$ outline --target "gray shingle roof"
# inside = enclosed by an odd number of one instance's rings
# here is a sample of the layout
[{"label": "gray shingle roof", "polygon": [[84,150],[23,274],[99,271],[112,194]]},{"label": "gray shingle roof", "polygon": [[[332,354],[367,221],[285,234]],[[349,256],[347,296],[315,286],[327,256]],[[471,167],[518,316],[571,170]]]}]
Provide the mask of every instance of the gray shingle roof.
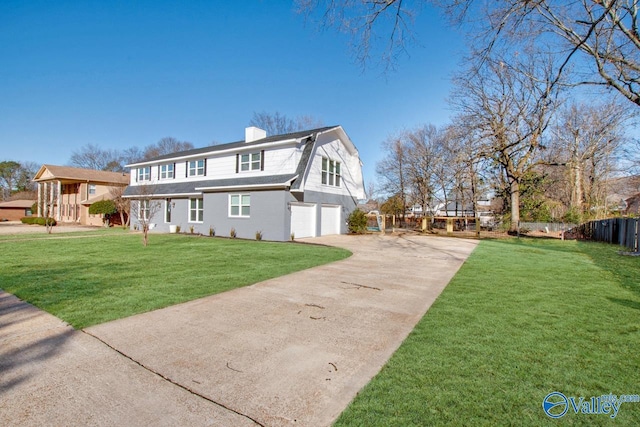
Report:
[{"label": "gray shingle roof", "polygon": [[267,143],[302,138],[320,132],[326,131],[338,127],[336,126],[328,126],[319,128],[278,135],[271,136],[250,142],[240,141],[215,145],[178,152],[134,163],[135,164],[141,163],[156,162],[181,157],[192,156],[200,154],[213,153],[217,151],[221,151],[230,149],[250,147]]},{"label": "gray shingle roof", "polygon": [[141,190],[157,196],[173,195],[177,196],[181,195],[198,194],[204,191],[195,189],[227,189],[231,187],[236,187],[239,189],[247,189],[263,187],[265,186],[284,187],[290,183],[297,175],[295,174],[287,174],[285,175],[274,175],[224,179],[210,180],[202,181],[202,180],[183,182],[171,182],[156,184],[150,184],[149,187],[133,186],[127,187],[124,194],[126,196],[137,196]]}]

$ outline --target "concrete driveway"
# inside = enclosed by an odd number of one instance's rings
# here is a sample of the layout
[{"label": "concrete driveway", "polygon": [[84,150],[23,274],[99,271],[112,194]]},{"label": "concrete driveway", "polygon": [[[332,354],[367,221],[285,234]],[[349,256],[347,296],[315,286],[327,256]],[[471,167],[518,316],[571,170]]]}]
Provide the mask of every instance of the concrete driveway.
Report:
[{"label": "concrete driveway", "polygon": [[414,236],[371,236],[328,236],[309,241],[349,248],[355,254],[346,260],[273,279],[244,288],[88,328],[85,332],[75,331],[54,318],[5,294],[0,296],[0,424],[199,425],[329,426],[364,385],[376,374],[416,324],[478,243],[471,240]]}]

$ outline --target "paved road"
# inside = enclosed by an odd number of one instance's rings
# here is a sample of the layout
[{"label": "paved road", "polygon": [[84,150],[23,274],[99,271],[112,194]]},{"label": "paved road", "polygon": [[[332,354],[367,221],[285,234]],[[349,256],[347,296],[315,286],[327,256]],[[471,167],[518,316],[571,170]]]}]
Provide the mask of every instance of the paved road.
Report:
[{"label": "paved road", "polygon": [[453,276],[477,243],[470,240],[413,236],[327,236],[311,241],[350,248],[355,254],[346,260],[273,279],[240,289],[76,331],[55,318],[2,293],[0,299],[0,424],[113,425],[206,425],[329,426],[356,394],[382,367]]}]

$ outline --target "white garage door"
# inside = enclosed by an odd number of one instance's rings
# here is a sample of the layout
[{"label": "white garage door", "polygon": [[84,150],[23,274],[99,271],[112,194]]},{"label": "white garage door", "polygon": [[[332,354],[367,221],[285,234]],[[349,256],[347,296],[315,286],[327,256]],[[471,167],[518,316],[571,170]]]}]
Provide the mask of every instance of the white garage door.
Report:
[{"label": "white garage door", "polygon": [[340,234],[341,216],[341,206],[321,206],[321,235],[327,235]]},{"label": "white garage door", "polygon": [[316,223],[316,205],[312,204],[291,204],[291,233],[294,234],[295,238],[315,237]]}]

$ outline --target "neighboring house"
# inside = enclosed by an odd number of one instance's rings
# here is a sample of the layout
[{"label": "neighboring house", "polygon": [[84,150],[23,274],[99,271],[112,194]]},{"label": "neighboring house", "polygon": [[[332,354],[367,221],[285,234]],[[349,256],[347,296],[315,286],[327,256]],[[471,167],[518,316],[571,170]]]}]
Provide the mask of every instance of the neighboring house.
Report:
[{"label": "neighboring house", "polygon": [[37,215],[40,217],[44,215],[44,201],[53,206],[52,217],[60,222],[78,223],[84,225],[103,225],[102,215],[89,215],[89,206],[94,202],[107,199],[113,199],[111,189],[117,187],[125,187],[129,182],[129,174],[125,173],[104,171],[52,165],[43,165],[32,180],[37,183],[38,199],[38,210]]},{"label": "neighboring house", "polygon": [[237,142],[184,151],[129,165],[131,169],[131,183],[125,192],[132,200],[131,227],[140,227],[139,218],[146,218],[158,208],[158,212],[148,219],[151,230],[168,232],[174,226],[180,226],[183,232],[192,229],[197,233],[208,234],[211,227],[217,235],[228,236],[233,228],[239,238],[254,238],[259,231],[265,240],[286,241],[293,235],[297,238],[347,233],[346,219],[365,195],[359,152],[340,125],[281,135],[267,137],[266,131],[253,127],[246,128],[244,141]]},{"label": "neighboring house", "polygon": [[0,221],[19,221],[21,218],[31,216],[33,215],[32,208],[33,204],[37,201],[33,200],[14,200],[0,203]]}]

